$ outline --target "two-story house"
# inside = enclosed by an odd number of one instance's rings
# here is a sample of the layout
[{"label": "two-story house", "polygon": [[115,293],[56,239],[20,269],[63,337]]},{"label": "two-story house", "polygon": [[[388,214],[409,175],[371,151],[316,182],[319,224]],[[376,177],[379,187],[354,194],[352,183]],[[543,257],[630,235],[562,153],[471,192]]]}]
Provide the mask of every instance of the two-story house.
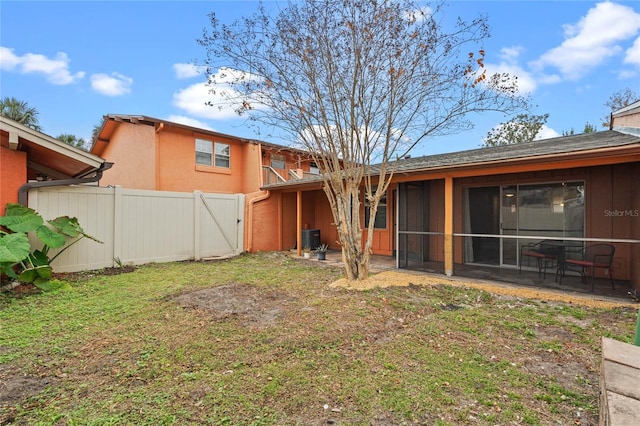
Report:
[{"label": "two-story house", "polygon": [[102,186],[117,185],[130,189],[188,192],[199,191],[211,193],[242,194],[246,195],[245,222],[245,248],[250,251],[264,250],[273,244],[272,238],[280,239],[273,231],[280,228],[270,222],[272,215],[253,215],[253,205],[269,194],[261,189],[264,185],[295,180],[319,173],[318,169],[304,151],[262,141],[237,137],[156,118],[145,116],[111,114],[104,116],[104,122],[90,152],[114,164],[104,175],[100,182]]}]

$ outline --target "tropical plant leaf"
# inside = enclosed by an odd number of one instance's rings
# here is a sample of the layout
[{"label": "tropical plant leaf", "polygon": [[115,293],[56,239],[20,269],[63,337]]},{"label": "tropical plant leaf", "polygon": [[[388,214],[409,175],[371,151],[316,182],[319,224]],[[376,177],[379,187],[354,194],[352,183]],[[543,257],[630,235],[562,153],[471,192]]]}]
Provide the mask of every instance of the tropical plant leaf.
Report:
[{"label": "tropical plant leaf", "polygon": [[83,228],[79,224],[78,219],[74,217],[71,218],[67,216],[62,216],[48,222],[53,226],[61,233],[71,238],[75,238],[81,236],[88,238],[94,241],[102,244],[103,242],[92,236],[84,232]]},{"label": "tropical plant leaf", "polygon": [[30,256],[31,263],[35,266],[40,266],[49,265],[50,261],[46,253],[43,252],[39,250],[35,250]]},{"label": "tropical plant leaf", "polygon": [[43,265],[32,268],[26,269],[18,276],[18,280],[22,282],[29,283],[40,282],[45,281],[51,279],[52,274],[52,270],[51,266],[47,265]]},{"label": "tropical plant leaf", "polygon": [[17,279],[18,277],[14,269],[15,263],[11,262],[0,262],[0,274],[4,274],[13,279]]},{"label": "tropical plant leaf", "polygon": [[9,203],[6,206],[5,216],[0,216],[0,225],[4,226],[14,232],[28,232],[36,230],[39,226],[43,225],[44,221],[40,215],[34,210],[19,204]]},{"label": "tropical plant leaf", "polygon": [[0,262],[4,262],[15,263],[20,262],[28,257],[30,252],[30,244],[27,235],[23,233],[16,233],[12,234],[4,234],[0,235]]},{"label": "tropical plant leaf", "polygon": [[25,283],[32,283],[37,277],[37,275],[34,269],[27,269],[23,271],[18,275],[18,280]]},{"label": "tropical plant leaf", "polygon": [[67,216],[62,216],[48,222],[57,229],[60,233],[72,238],[80,237],[78,236],[85,234],[79,223],[76,217],[71,218]]},{"label": "tropical plant leaf", "polygon": [[66,236],[50,228],[45,225],[39,226],[36,231],[36,234],[43,243],[51,248],[58,248],[63,246],[66,242]]},{"label": "tropical plant leaf", "polygon": [[35,286],[44,292],[48,292],[60,290],[70,290],[73,288],[68,282],[59,280],[48,280],[42,281],[36,280]]}]

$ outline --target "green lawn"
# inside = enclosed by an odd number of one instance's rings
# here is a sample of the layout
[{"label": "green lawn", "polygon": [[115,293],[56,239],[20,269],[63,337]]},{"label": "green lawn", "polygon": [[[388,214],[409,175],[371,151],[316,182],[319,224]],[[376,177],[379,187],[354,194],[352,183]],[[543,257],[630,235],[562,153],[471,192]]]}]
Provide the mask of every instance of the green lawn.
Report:
[{"label": "green lawn", "polygon": [[18,297],[0,294],[0,424],[165,425],[205,424],[220,425],[370,425],[551,424],[580,425],[597,424],[600,336],[631,342],[638,312],[631,308],[602,309],[489,294],[479,290],[445,285],[396,287],[358,292],[328,286],[342,275],[342,271],[294,259],[276,252],[242,256],[228,261],[153,264],[120,275],[90,273],[67,276],[73,289]]}]

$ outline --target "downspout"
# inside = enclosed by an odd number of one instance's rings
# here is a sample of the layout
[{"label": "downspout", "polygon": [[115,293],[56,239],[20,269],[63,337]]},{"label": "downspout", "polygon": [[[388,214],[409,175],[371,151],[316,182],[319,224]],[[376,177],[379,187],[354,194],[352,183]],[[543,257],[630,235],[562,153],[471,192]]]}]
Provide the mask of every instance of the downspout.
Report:
[{"label": "downspout", "polygon": [[55,180],[50,181],[30,182],[21,185],[18,191],[18,203],[26,207],[27,207],[28,195],[29,189],[34,188],[59,186],[63,186],[97,182],[101,179],[103,172],[109,169],[113,166],[113,163],[105,162],[96,170],[94,175],[90,177]]},{"label": "downspout", "polygon": [[[249,201],[248,212],[247,225],[247,240],[248,246],[246,250],[248,252],[252,252],[253,246],[253,210],[254,204],[260,202],[269,198],[271,194],[269,190],[261,192],[262,194],[254,198]],[[262,163],[262,149],[261,144],[257,144],[258,149],[257,150],[259,170],[259,187],[262,187],[264,184],[263,180]]]}]

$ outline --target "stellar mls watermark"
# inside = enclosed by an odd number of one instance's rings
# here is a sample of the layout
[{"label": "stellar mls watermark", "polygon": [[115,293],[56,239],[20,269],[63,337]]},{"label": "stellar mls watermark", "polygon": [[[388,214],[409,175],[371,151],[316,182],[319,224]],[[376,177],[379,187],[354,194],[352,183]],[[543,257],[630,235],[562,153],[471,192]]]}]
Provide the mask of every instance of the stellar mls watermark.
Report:
[{"label": "stellar mls watermark", "polygon": [[640,210],[636,209],[620,210],[617,209],[613,210],[606,210],[605,208],[604,212],[604,216],[607,217],[639,217],[640,215]]}]

